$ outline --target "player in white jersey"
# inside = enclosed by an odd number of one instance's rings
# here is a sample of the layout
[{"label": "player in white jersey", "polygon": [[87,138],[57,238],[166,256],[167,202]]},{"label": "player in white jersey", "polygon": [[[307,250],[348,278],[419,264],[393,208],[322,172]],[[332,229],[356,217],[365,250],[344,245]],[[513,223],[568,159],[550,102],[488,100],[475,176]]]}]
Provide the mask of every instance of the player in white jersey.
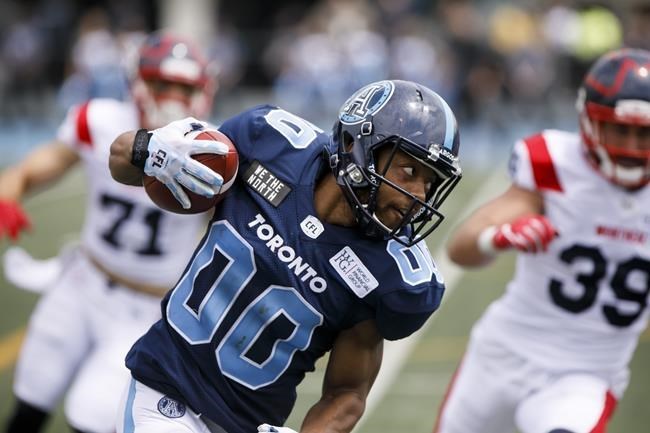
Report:
[{"label": "player in white jersey", "polygon": [[489,263],[496,253],[511,249],[518,250],[516,270],[503,296],[492,304],[473,328],[467,351],[450,385],[434,433],[574,433],[603,432],[628,383],[628,366],[640,336],[648,324],[650,284],[650,139],[650,51],[624,49],[605,54],[591,67],[579,91],[580,135],[550,129],[516,143],[510,165],[512,184],[504,193],[481,207],[456,229],[448,245],[449,257],[461,266],[480,266]]},{"label": "player in white jersey", "polygon": [[16,369],[14,388],[17,402],[6,431],[27,433],[40,431],[49,413],[65,393],[65,415],[72,429],[77,432],[109,433],[114,431],[117,406],[129,374],[124,365],[124,357],[134,341],[160,317],[160,300],[181,274],[194,249],[193,238],[197,244],[205,228],[206,216],[173,214],[155,207],[142,188],[121,185],[111,178],[108,165],[111,143],[122,131],[141,128],[154,129],[174,119],[191,115],[204,117],[209,114],[214,86],[204,58],[192,42],[167,33],[155,33],[146,39],[140,50],[137,76],[133,83],[133,102],[123,102],[107,99],[95,99],[71,109],[59,129],[56,139],[36,150],[19,163],[0,174],[0,239],[7,234],[15,239],[20,231],[28,226],[28,219],[18,203],[27,193],[60,178],[74,166],[81,163],[86,172],[87,200],[80,246],[39,302],[32,316]]}]

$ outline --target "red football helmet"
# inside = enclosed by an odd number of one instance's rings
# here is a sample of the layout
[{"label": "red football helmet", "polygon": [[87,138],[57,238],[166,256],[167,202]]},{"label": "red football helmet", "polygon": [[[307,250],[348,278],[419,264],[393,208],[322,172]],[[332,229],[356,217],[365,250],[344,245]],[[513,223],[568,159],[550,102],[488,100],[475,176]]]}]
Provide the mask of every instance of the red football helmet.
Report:
[{"label": "red football helmet", "polygon": [[216,79],[209,73],[208,62],[198,48],[193,42],[165,32],[156,32],[147,37],[140,48],[136,76],[133,82],[132,91],[134,99],[141,112],[143,128],[153,129],[163,126],[172,121],[191,116],[204,120],[210,114],[213,98],[216,88]]},{"label": "red football helmet", "polygon": [[[578,93],[577,109],[580,115],[580,128],[583,141],[588,151],[590,162],[609,180],[628,189],[635,189],[650,183],[650,51],[638,49],[620,49],[602,56],[589,70]],[[637,140],[642,143],[635,148],[623,147],[621,142],[607,141],[608,131],[618,131],[622,136],[636,130]]]}]

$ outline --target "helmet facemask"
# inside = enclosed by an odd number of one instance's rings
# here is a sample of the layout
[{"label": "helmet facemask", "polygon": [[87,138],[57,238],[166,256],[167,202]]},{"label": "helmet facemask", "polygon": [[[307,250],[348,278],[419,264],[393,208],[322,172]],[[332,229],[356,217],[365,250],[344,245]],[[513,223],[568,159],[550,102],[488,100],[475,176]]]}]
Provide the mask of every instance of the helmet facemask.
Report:
[{"label": "helmet facemask", "polygon": [[604,55],[590,68],[579,91],[576,105],[579,115],[581,136],[589,157],[589,161],[606,179],[619,186],[629,190],[638,189],[650,183],[650,52],[636,49],[620,49]]},{"label": "helmet facemask", "polygon": [[[201,118],[209,116],[216,87],[216,81],[205,58],[196,46],[191,42],[170,34],[154,33],[143,44],[140,50],[137,71],[132,86],[133,97],[141,112],[142,120],[145,127],[152,129],[163,126],[169,122],[190,116]],[[177,86],[175,90],[170,90],[172,86]]]},{"label": "helmet facemask", "polygon": [[393,239],[409,247],[422,240],[436,228],[444,218],[438,208],[460,179],[461,171],[458,160],[459,136],[455,117],[446,102],[435,92],[417,83],[399,80],[386,80],[369,84],[355,92],[342,106],[334,126],[328,151],[331,169],[353,212],[359,229],[365,236],[376,239]]},{"label": "helmet facemask", "polygon": [[160,86],[161,82],[170,85],[186,86],[185,84],[163,79],[164,80],[139,80],[134,85],[134,96],[142,113],[143,120],[147,128],[154,129],[165,125],[173,121],[191,116],[202,119],[209,115],[212,98],[201,88],[197,87],[193,87],[191,93],[181,97],[178,91],[172,92],[168,92],[156,90]]},{"label": "helmet facemask", "polygon": [[[437,210],[461,178],[460,170],[457,164],[449,163],[439,157],[440,146],[432,145],[428,153],[422,147],[400,136],[390,136],[370,147],[367,156],[367,163],[363,165],[354,163],[355,146],[364,147],[355,143],[344,131],[340,142],[347,143],[346,148],[353,147],[348,151],[339,152],[336,165],[342,169],[337,179],[354,211],[357,222],[362,229],[365,236],[377,239],[394,239],[406,246],[410,246],[422,240],[437,228],[445,216]],[[388,174],[399,152],[402,152],[432,171],[432,180],[424,194],[423,200],[389,179]],[[382,194],[382,188],[392,190],[407,197],[400,207],[401,219],[398,223],[388,226],[377,213],[378,201]],[[385,155],[381,164],[379,156],[383,151]]]},{"label": "helmet facemask", "polygon": [[601,173],[605,177],[613,183],[625,188],[633,190],[645,186],[650,180],[650,149],[647,145],[639,149],[629,149],[621,146],[620,140],[611,139],[613,129],[620,128],[624,131],[630,128],[641,128],[645,130],[638,139],[650,144],[650,103],[643,101],[635,101],[647,104],[647,118],[645,122],[639,119],[617,115],[611,109],[588,103],[581,111],[580,115],[581,135],[589,155],[590,161]]}]

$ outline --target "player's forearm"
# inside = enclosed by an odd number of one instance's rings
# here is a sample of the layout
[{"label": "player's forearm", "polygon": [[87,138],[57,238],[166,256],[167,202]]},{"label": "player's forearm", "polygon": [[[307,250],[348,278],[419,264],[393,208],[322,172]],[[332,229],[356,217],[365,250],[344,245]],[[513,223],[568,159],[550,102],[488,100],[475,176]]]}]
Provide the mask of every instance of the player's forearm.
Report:
[{"label": "player's forearm", "polygon": [[365,407],[365,398],[355,392],[344,392],[334,396],[325,396],[309,410],[303,421],[300,433],[347,433],[351,431],[363,414]]},{"label": "player's forearm", "polygon": [[132,157],[132,148],[136,131],[129,131],[118,136],[112,143],[110,151],[109,166],[112,177],[117,181],[124,184],[138,186],[142,186],[143,170],[135,166],[131,163]]},{"label": "player's forearm", "polygon": [[504,224],[509,224],[524,216],[543,214],[544,205],[542,195],[536,191],[531,191],[512,184],[504,193],[480,207],[464,222],[456,228],[447,245],[447,251],[451,260],[460,265],[469,267],[485,265],[490,262],[498,250],[503,251],[507,249],[494,244],[494,237],[495,233],[492,228],[500,227]]},{"label": "player's forearm", "polygon": [[37,188],[47,185],[60,179],[79,159],[76,153],[60,142],[54,141],[46,145],[41,146],[27,156],[19,163],[8,168],[0,174],[0,199],[18,202],[28,193]]},{"label": "player's forearm", "polygon": [[20,201],[24,194],[26,189],[26,182],[23,176],[21,176],[17,167],[10,167],[0,174],[0,200],[4,200],[18,202]]},{"label": "player's forearm", "polygon": [[485,254],[478,248],[478,239],[482,230],[484,229],[483,225],[474,227],[464,227],[464,229],[455,233],[450,239],[447,244],[447,253],[450,259],[459,266],[476,267],[486,265],[491,262],[494,256]]},{"label": "player's forearm", "polygon": [[494,216],[489,208],[479,210],[473,214],[459,226],[455,230],[450,237],[446,245],[448,257],[457,265],[469,267],[476,267],[485,265],[491,262],[494,256],[485,254],[480,250],[478,241],[481,233],[489,226],[494,224]]}]

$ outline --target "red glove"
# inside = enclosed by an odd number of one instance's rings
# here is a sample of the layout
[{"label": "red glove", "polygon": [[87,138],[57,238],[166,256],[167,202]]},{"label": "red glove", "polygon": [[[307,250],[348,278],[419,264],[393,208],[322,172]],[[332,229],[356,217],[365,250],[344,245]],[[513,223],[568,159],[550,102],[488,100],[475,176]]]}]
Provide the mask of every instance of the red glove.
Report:
[{"label": "red glove", "polygon": [[546,217],[542,215],[529,215],[518,218],[511,223],[503,224],[499,226],[492,226],[485,229],[479,236],[478,244],[480,250],[484,253],[489,255],[494,253],[512,248],[525,252],[535,253],[547,250],[549,243],[554,239],[557,234],[556,229]]},{"label": "red glove", "polygon": [[20,232],[31,227],[30,220],[20,205],[20,204],[12,200],[0,200],[0,240],[7,235],[15,242],[18,238]]}]

